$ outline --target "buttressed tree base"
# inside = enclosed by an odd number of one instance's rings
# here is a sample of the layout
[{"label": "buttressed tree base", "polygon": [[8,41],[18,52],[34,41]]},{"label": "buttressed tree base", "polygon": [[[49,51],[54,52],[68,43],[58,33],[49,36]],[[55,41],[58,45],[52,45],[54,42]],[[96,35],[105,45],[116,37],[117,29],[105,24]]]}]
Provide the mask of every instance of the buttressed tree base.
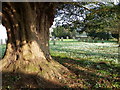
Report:
[{"label": "buttressed tree base", "polygon": [[[0,66],[2,73],[3,71],[3,82],[6,78],[7,80],[6,76],[4,76],[9,74],[9,76],[14,75],[14,78],[19,76],[19,81],[18,79],[14,79],[15,85],[20,82],[21,79],[21,87],[32,87],[32,85],[34,85],[33,87],[46,87],[61,87],[61,84],[56,84],[59,82],[64,82],[65,80],[63,73],[69,73],[69,70],[57,62],[52,59],[49,52],[49,29],[53,23],[55,11],[55,6],[56,8],[57,3],[38,3],[20,2],[22,3],[14,2],[5,2],[3,3],[2,4],[2,23],[6,28],[8,37],[7,46],[6,52],[4,58],[0,62],[1,64],[2,62],[2,66]],[[26,84],[33,83],[31,86]],[[54,81],[54,84],[50,83]],[[4,85],[4,81],[3,83],[3,87]],[[24,82],[28,82],[28,83],[24,83]]]}]

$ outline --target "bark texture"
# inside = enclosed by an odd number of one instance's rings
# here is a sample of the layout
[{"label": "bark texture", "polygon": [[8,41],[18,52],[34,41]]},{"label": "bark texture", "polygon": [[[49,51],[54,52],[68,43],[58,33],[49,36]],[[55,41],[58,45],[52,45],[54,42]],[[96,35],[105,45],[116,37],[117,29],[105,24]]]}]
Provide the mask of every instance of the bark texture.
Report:
[{"label": "bark texture", "polygon": [[[54,18],[55,9],[56,3],[31,3],[27,2],[21,3],[10,3],[6,2],[8,3],[3,3],[2,8],[3,12],[2,15],[3,19],[2,20],[3,25],[6,27],[7,31],[8,39],[7,44],[7,48],[5,56],[2,61],[2,65],[1,67],[3,72],[9,72],[18,73],[20,72],[28,74],[33,74],[41,77],[47,79],[45,80],[57,81],[61,81],[65,78],[61,75],[64,73],[69,71],[68,70],[60,64],[52,59],[49,52],[49,42],[48,44],[49,38],[49,29],[53,22]],[[38,84],[41,83],[39,79],[37,80]]]}]

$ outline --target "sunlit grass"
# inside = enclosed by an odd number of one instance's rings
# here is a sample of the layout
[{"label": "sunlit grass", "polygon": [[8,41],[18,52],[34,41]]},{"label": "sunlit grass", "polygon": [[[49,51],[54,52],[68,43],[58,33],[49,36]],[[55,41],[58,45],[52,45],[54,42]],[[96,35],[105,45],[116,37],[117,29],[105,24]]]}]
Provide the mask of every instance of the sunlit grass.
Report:
[{"label": "sunlit grass", "polygon": [[118,60],[118,44],[114,43],[90,43],[84,42],[72,41],[68,40],[70,41],[65,40],[67,41],[58,41],[57,40],[56,45],[53,45],[51,40],[50,42],[50,47],[51,55],[57,55],[55,54],[59,55],[60,53],[61,57],[63,54],[65,57],[78,58],[87,59],[95,62],[99,61],[103,61],[111,63],[119,63],[117,62]]},{"label": "sunlit grass", "polygon": [[[76,83],[71,85],[71,86],[82,85],[79,87],[87,88],[91,88],[89,87],[96,88],[120,88],[120,77],[119,79],[120,71],[119,73],[120,66],[118,62],[118,44],[114,42],[98,43],[93,43],[81,42],[70,40],[66,40],[62,41],[56,41],[56,43],[54,46],[52,41],[50,41],[50,52],[53,58],[68,68],[78,76],[70,76],[71,79],[73,79],[73,82]],[[79,83],[76,81],[80,80],[80,82]]]}]

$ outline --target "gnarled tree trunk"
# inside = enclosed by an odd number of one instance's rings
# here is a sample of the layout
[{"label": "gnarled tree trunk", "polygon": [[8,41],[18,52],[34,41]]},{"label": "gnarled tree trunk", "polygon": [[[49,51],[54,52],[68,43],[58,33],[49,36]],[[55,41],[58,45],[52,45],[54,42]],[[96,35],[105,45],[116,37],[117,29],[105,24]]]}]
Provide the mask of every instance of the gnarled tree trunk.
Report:
[{"label": "gnarled tree trunk", "polygon": [[[52,59],[49,52],[49,42],[48,44],[49,38],[49,29],[53,22],[54,18],[55,7],[56,3],[33,3],[25,2],[23,3],[3,3],[2,7],[3,17],[3,24],[6,28],[8,37],[7,48],[5,56],[2,61],[2,67],[1,67],[3,72],[11,72],[18,73],[20,72],[28,74],[32,74],[37,75],[48,80],[57,81],[55,80],[62,81],[63,78],[62,73],[67,72],[68,72],[68,70],[60,64]],[[39,80],[38,81],[40,84]]]}]

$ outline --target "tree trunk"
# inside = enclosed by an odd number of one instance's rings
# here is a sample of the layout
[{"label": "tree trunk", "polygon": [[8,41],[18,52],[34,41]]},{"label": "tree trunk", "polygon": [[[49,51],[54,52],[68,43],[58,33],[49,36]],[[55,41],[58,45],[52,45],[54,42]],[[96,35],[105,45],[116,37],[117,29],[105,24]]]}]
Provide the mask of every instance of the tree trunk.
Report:
[{"label": "tree trunk", "polygon": [[[3,72],[8,72],[19,73],[21,72],[25,74],[33,74],[41,77],[47,80],[54,81],[61,81],[65,78],[62,75],[63,73],[68,72],[68,69],[67,69],[63,66],[57,62],[53,60],[52,59],[49,52],[49,42],[48,44],[49,38],[49,29],[52,24],[54,19],[55,5],[57,3],[31,3],[26,2],[22,3],[3,3],[2,7],[3,17],[3,25],[6,27],[7,31],[8,39],[7,44],[7,48],[6,53],[2,61],[2,65],[1,67]],[[37,79],[38,83],[36,84],[43,83],[38,80]]]}]

